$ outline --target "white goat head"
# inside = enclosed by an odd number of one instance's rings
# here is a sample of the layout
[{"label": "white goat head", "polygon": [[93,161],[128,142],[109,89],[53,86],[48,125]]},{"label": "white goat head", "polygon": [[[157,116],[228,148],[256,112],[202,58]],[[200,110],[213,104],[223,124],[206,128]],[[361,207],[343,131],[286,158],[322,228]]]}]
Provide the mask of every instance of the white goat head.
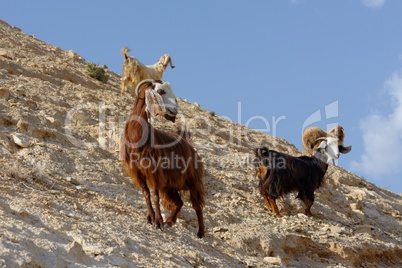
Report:
[{"label": "white goat head", "polygon": [[146,90],[145,97],[146,111],[150,118],[151,122],[153,122],[155,117],[159,115],[164,117],[168,120],[175,122],[175,119],[178,112],[178,104],[176,100],[176,97],[171,87],[169,82],[165,82],[160,80],[149,79],[145,79],[140,82],[137,86],[135,90],[135,96],[138,97],[141,86],[148,82],[152,84],[142,90]]},{"label": "white goat head", "polygon": [[316,140],[317,141],[322,140],[317,148],[317,153],[321,154],[319,156],[315,155],[316,157],[320,158],[320,160],[324,161],[329,164],[332,160],[338,159],[340,154],[339,149],[338,142],[338,138],[334,137],[321,137]]}]

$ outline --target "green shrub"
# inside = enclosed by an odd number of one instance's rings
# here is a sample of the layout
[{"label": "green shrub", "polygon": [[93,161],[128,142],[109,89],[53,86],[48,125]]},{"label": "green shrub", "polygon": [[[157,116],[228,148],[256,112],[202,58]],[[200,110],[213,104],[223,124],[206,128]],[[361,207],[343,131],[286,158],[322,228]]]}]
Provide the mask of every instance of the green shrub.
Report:
[{"label": "green shrub", "polygon": [[108,79],[109,79],[109,75],[106,74],[105,67],[102,67],[94,63],[88,63],[87,65],[86,74],[93,78],[94,78],[102,82],[107,83]]}]

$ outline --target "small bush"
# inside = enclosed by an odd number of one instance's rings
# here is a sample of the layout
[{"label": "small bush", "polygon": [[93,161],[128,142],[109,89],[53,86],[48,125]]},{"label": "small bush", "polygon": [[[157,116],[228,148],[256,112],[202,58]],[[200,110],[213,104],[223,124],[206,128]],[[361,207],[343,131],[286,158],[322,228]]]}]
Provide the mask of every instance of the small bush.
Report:
[{"label": "small bush", "polygon": [[108,79],[109,79],[109,75],[106,74],[105,68],[93,63],[88,63],[87,65],[86,74],[93,78],[94,78],[102,82],[107,83]]}]

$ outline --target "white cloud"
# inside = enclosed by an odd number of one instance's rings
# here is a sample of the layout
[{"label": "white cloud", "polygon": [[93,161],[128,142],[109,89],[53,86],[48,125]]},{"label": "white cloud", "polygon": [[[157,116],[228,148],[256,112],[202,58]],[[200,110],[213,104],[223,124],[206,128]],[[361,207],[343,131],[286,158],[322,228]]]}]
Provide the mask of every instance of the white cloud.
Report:
[{"label": "white cloud", "polygon": [[369,8],[375,9],[380,8],[385,4],[385,0],[362,0],[363,5],[364,5]]},{"label": "white cloud", "polygon": [[362,120],[360,126],[363,136],[364,148],[364,152],[361,156],[360,162],[356,161],[351,163],[351,168],[363,174],[379,179],[384,176],[395,174],[402,171],[402,71],[393,74],[384,84],[384,88],[391,98],[392,111],[389,115],[374,114]]}]

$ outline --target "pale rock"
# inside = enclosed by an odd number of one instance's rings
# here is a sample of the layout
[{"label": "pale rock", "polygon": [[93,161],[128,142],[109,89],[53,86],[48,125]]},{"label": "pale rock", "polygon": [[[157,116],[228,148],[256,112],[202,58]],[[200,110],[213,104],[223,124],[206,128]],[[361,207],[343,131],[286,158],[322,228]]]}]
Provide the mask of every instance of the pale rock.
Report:
[{"label": "pale rock", "polygon": [[29,146],[30,144],[30,138],[24,135],[19,133],[14,133],[16,134],[12,134],[12,136],[14,143],[20,147],[25,148]]},{"label": "pale rock", "polygon": [[331,226],[330,229],[331,233],[334,234],[340,235],[338,234],[342,233],[343,230],[342,227],[336,226]]},{"label": "pale rock", "polygon": [[12,57],[8,51],[4,50],[0,50],[0,56],[3,57],[10,59],[12,59]]},{"label": "pale rock", "polygon": [[360,202],[355,202],[357,203],[352,203],[350,204],[350,208],[353,210],[362,210],[362,203]]},{"label": "pale rock", "polygon": [[77,186],[80,185],[80,182],[77,180],[71,177],[67,177],[66,180],[67,181]]},{"label": "pale rock", "polygon": [[87,255],[83,249],[82,245],[76,241],[74,241],[71,245],[68,251],[68,254],[72,257],[78,261],[83,263],[88,264],[90,260],[89,256]]},{"label": "pale rock", "polygon": [[359,225],[357,226],[356,227],[356,233],[363,233],[370,234],[371,236],[372,232],[373,226],[369,225]]},{"label": "pale rock", "polygon": [[50,122],[53,124],[55,123],[55,119],[52,117],[48,116],[44,117]]},{"label": "pale rock", "polygon": [[281,259],[278,257],[265,257],[264,260],[265,262],[270,264],[273,265],[281,265]]},{"label": "pale rock", "polygon": [[306,219],[309,217],[303,213],[298,213],[297,216],[298,218],[302,219]]}]

